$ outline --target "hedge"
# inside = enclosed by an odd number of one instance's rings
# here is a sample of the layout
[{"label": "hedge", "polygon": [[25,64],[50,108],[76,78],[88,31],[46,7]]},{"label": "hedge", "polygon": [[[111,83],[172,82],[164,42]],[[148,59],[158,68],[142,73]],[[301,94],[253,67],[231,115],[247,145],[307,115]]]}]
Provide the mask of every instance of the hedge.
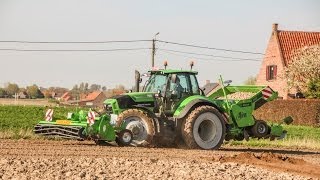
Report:
[{"label": "hedge", "polygon": [[254,112],[254,115],[256,119],[261,119],[270,121],[274,122],[278,122],[284,118],[288,116],[292,116],[293,120],[293,124],[300,125],[305,125],[320,126],[320,100],[318,99],[295,99],[291,100],[277,100],[269,102],[264,105],[258,109]]}]

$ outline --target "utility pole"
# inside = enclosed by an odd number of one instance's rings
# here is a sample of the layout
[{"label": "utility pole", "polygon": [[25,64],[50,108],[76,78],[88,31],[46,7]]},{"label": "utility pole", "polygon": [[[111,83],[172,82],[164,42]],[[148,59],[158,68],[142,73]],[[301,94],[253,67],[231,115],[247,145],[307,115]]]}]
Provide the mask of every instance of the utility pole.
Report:
[{"label": "utility pole", "polygon": [[151,64],[151,68],[154,68],[155,63],[154,65],[155,61],[154,63],[155,59],[155,55],[156,51],[155,44],[156,40],[156,36],[159,35],[159,31],[158,34],[157,32],[152,40],[152,55]]},{"label": "utility pole", "polygon": [[152,57],[151,68],[154,68],[154,64],[155,52],[155,39],[153,39],[152,42]]}]

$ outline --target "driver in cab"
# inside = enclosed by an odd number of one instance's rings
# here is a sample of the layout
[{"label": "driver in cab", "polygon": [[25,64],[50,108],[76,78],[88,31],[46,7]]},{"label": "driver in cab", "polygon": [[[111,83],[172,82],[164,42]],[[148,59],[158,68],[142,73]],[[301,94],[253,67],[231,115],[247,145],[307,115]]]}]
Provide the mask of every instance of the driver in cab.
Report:
[{"label": "driver in cab", "polygon": [[180,83],[180,81],[179,77],[176,77],[176,81],[175,82],[171,82],[170,87],[170,91],[171,89],[172,95],[173,95],[178,99],[180,99],[182,96],[183,90],[184,90]]}]

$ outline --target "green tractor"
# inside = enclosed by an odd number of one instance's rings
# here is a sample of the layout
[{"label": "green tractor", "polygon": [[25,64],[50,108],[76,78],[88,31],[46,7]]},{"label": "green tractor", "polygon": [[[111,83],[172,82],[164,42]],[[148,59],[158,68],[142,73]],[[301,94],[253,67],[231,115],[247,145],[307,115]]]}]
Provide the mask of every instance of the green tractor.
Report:
[{"label": "green tractor", "polygon": [[[105,111],[109,118],[109,124],[129,130],[133,134],[131,145],[138,146],[147,146],[152,144],[165,143],[174,143],[181,138],[188,148],[214,149],[218,149],[225,140],[242,140],[251,138],[268,138],[272,139],[285,137],[285,132],[280,124],[273,124],[269,125],[264,121],[255,119],[252,112],[267,102],[276,99],[278,95],[269,86],[230,86],[228,82],[223,82],[221,77],[218,83],[209,84],[205,89],[200,89],[196,76],[198,72],[190,70],[172,70],[165,69],[161,70],[152,70],[145,74],[148,78],[141,92],[139,92],[139,87],[142,79],[139,72],[136,70],[136,92],[132,92],[116,96],[105,101]],[[251,93],[252,96],[240,99],[230,98],[230,94],[239,93]],[[88,132],[84,132],[84,134],[99,138],[93,134],[99,134],[101,127],[97,126],[95,131]],[[292,122],[292,118],[286,118],[284,122],[288,124]]]}]

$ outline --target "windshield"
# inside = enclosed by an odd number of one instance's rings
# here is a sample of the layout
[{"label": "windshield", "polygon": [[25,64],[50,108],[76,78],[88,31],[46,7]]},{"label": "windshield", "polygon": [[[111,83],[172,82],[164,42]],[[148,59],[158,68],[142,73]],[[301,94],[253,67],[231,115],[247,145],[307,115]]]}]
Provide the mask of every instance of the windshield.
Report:
[{"label": "windshield", "polygon": [[162,74],[153,74],[146,83],[147,83],[144,89],[144,92],[157,92],[158,90],[163,91],[165,89],[166,79],[167,81],[167,76]]}]

